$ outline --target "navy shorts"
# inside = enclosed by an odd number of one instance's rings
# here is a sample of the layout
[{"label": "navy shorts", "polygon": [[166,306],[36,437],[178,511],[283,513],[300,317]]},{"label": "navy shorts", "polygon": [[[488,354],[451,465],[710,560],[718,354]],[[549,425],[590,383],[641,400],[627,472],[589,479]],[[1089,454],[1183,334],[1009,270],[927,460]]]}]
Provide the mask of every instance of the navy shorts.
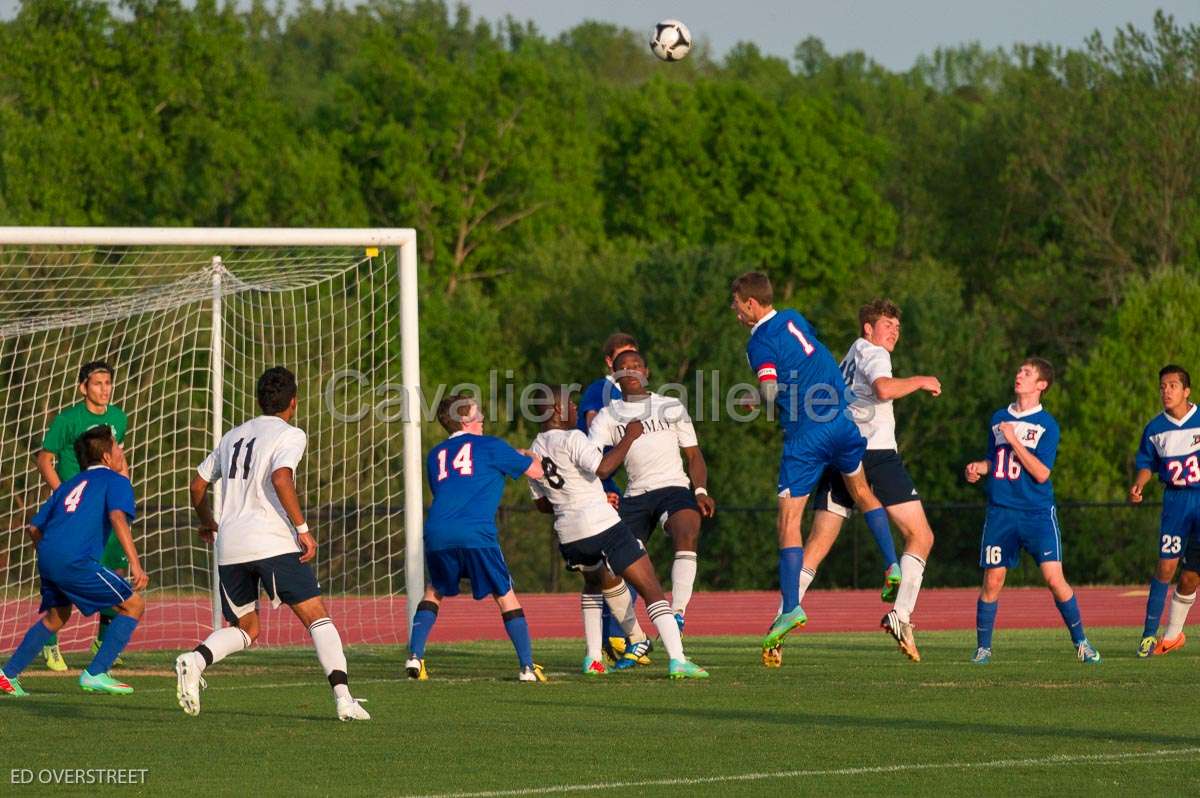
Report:
[{"label": "navy shorts", "polygon": [[470,582],[473,599],[479,600],[489,596],[502,596],[513,590],[513,582],[501,549],[497,546],[477,548],[457,547],[427,551],[425,556],[431,584],[438,594],[444,597],[460,595],[460,581],[466,580]]},{"label": "navy shorts", "polygon": [[223,616],[229,623],[236,624],[237,620],[255,610],[260,590],[266,593],[274,607],[282,603],[291,606],[320,595],[320,589],[314,570],[306,563],[301,563],[299,552],[283,554],[261,560],[218,566]]},{"label": "navy shorts", "polygon": [[1021,548],[1030,553],[1039,565],[1045,562],[1061,561],[1061,539],[1055,507],[1033,510],[1023,510],[991,505],[987,511],[980,551],[980,568],[987,569],[999,567],[1012,568],[1018,564]]},{"label": "navy shorts", "polygon": [[1160,559],[1173,559],[1181,557],[1191,541],[1200,542],[1200,490],[1192,489],[1166,489],[1164,493],[1160,527],[1159,554]]},{"label": "navy shorts", "polygon": [[1200,573],[1200,540],[1193,538],[1185,544],[1181,564],[1183,569],[1195,572]]},{"label": "navy shorts", "polygon": [[649,491],[639,495],[622,497],[618,510],[622,520],[639,540],[644,541],[649,539],[660,520],[682,510],[693,510],[699,513],[699,506],[693,491],[686,487],[670,486]]},{"label": "navy shorts", "polygon": [[[903,463],[897,450],[867,450],[862,460],[868,485],[885,508],[913,501],[919,501],[920,497]],[[814,509],[832,512],[844,518],[849,517],[854,505],[842,475],[836,469],[828,468],[825,472],[816,490]]]},{"label": "navy shorts", "polygon": [[813,492],[827,468],[833,468],[841,474],[853,474],[861,467],[867,443],[853,421],[840,412],[834,419],[826,423],[815,424],[800,435],[785,437],[777,487],[779,497],[804,497]]},{"label": "navy shorts", "polygon": [[606,562],[611,570],[618,575],[622,573],[646,554],[644,545],[622,520],[611,527],[597,535],[560,545],[560,551],[569,569],[583,571],[595,570]]},{"label": "navy shorts", "polygon": [[98,611],[122,604],[134,594],[132,587],[125,579],[95,560],[87,560],[55,568],[53,576],[48,576],[39,569],[41,580],[41,604],[38,612],[44,612],[52,608],[74,606],[86,617]]}]

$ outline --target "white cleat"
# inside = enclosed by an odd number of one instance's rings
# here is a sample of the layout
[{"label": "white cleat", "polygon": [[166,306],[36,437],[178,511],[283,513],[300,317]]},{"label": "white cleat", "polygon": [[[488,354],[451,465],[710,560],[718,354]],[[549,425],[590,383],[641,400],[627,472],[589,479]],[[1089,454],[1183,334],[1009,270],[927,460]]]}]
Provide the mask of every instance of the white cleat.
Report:
[{"label": "white cleat", "polygon": [[351,697],[347,699],[337,699],[336,703],[337,707],[337,713],[339,721],[362,720],[370,720],[371,716],[361,705],[360,701]]},{"label": "white cleat", "polygon": [[201,655],[195,652],[187,652],[178,656],[175,662],[175,670],[177,677],[177,698],[180,706],[189,716],[197,716],[200,712],[200,691],[208,686],[201,675],[204,660]]}]

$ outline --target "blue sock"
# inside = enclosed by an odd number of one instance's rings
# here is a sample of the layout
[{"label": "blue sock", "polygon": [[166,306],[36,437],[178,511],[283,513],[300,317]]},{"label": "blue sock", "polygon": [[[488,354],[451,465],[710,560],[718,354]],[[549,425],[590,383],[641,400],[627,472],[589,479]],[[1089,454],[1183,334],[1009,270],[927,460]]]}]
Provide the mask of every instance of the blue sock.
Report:
[{"label": "blue sock", "polygon": [[1143,633],[1143,637],[1156,636],[1165,605],[1170,586],[1169,582],[1162,582],[1155,578],[1151,579]]},{"label": "blue sock", "polygon": [[522,668],[531,667],[533,663],[532,646],[527,622],[522,609],[516,609],[502,614],[506,632],[511,640]]},{"label": "blue sock", "polygon": [[602,611],[603,637],[606,639],[615,637],[624,638],[624,633],[616,619],[612,614],[608,607],[607,603],[605,603]]},{"label": "blue sock", "polygon": [[419,659],[424,659],[427,640],[437,619],[438,605],[433,602],[422,601],[418,604],[418,608],[414,616],[409,643],[409,650],[411,655]]},{"label": "blue sock", "polygon": [[864,518],[887,567],[894,565],[898,562],[887,514],[884,508],[880,507],[864,513]]},{"label": "blue sock", "polygon": [[104,639],[92,662],[86,668],[87,673],[93,676],[98,676],[108,672],[119,655],[128,644],[134,631],[138,625],[138,620],[126,615],[119,615],[111,621]]},{"label": "blue sock", "polygon": [[803,547],[787,547],[779,549],[779,568],[780,590],[782,598],[782,613],[789,613],[799,605],[799,579],[803,564]]},{"label": "blue sock", "polygon": [[990,649],[992,645],[992,639],[999,601],[987,602],[980,598],[977,602],[976,618],[977,630],[977,643],[978,647]]},{"label": "blue sock", "polygon": [[51,632],[45,625],[41,618],[30,627],[19,645],[3,668],[4,674],[11,679],[17,679],[20,674],[40,652],[44,645],[48,645],[55,633]]},{"label": "blue sock", "polygon": [[1062,602],[1056,601],[1056,605],[1068,629],[1073,643],[1077,646],[1086,639],[1076,599],[1074,593],[1068,601]]}]

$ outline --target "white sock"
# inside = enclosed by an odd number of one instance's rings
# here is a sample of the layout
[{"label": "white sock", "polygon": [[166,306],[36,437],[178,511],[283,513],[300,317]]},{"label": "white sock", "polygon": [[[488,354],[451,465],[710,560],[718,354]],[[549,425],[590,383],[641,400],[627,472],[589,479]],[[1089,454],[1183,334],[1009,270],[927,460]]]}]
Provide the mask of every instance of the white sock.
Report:
[{"label": "white sock", "polygon": [[1180,595],[1176,589],[1173,596],[1170,607],[1168,624],[1163,639],[1172,639],[1178,637],[1182,632],[1189,612],[1196,598],[1196,592],[1189,595]]},{"label": "white sock", "polygon": [[602,655],[601,651],[603,627],[603,621],[602,616],[604,599],[601,594],[582,593],[581,598],[581,606],[586,646],[586,657],[599,661]]},{"label": "white sock", "polygon": [[894,606],[898,618],[903,622],[908,623],[915,606],[917,598],[923,579],[926,562],[916,555],[906,552],[900,558],[901,580]]},{"label": "white sock", "polygon": [[670,659],[681,660],[685,659],[684,652],[677,624],[674,618],[674,614],[665,599],[649,605],[647,611],[657,630]]},{"label": "white sock", "polygon": [[[811,570],[807,568],[802,568],[799,580],[799,600],[802,603],[807,590],[815,578],[815,570]],[[777,615],[782,612],[782,604],[781,602]]]},{"label": "white sock", "polygon": [[672,566],[671,574],[672,586],[672,608],[674,613],[684,614],[692,596],[695,581],[697,573],[697,553],[692,551],[677,551]]},{"label": "white sock", "polygon": [[308,628],[319,660],[336,697],[340,699],[350,699],[351,695],[348,687],[347,666],[340,636],[331,619],[326,617],[313,622]]},{"label": "white sock", "polygon": [[604,590],[603,595],[612,615],[616,618],[626,636],[634,643],[644,641],[646,636],[638,623],[627,584],[623,581],[616,587]]},{"label": "white sock", "polygon": [[223,627],[210,634],[200,645],[207,649],[212,658],[211,663],[201,654],[201,670],[205,669],[209,664],[213,664],[232,654],[250,647],[251,641],[248,635],[238,627]]}]

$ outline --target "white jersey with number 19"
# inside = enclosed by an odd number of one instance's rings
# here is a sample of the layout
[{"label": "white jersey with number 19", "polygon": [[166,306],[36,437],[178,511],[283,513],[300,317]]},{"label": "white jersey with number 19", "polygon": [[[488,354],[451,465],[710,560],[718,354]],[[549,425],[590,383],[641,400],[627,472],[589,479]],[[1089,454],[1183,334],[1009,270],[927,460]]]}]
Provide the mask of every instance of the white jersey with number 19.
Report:
[{"label": "white jersey with number 19", "polygon": [[198,476],[209,482],[221,479],[221,505],[219,509],[219,527],[216,541],[218,565],[228,565],[254,561],[300,551],[294,530],[280,502],[271,479],[274,472],[282,468],[296,469],[305,451],[307,440],[305,432],[274,415],[262,415],[242,424],[223,436],[218,446],[198,467]]}]

